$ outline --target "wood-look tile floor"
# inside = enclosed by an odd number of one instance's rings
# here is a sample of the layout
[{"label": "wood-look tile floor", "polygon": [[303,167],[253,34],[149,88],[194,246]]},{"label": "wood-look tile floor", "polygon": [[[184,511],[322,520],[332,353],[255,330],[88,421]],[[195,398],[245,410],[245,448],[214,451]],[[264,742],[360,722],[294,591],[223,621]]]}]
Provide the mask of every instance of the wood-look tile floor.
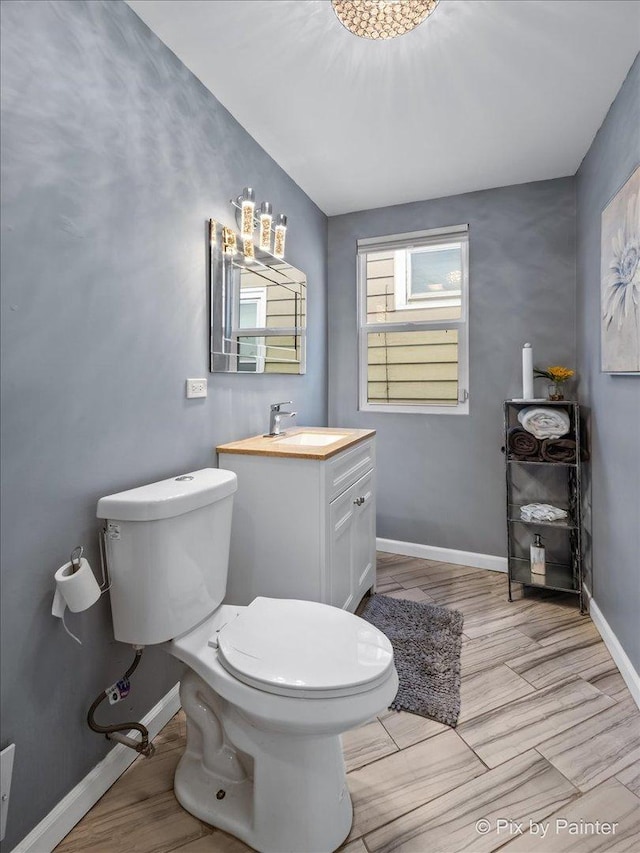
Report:
[{"label": "wood-look tile floor", "polygon": [[[378,593],[460,609],[465,617],[462,656],[461,715],[457,729],[408,713],[388,712],[342,737],[354,810],[353,828],[343,850],[347,853],[460,853],[485,853],[502,847],[506,853],[640,851],[640,713],[590,619],[579,614],[575,599],[532,590],[507,603],[505,574],[382,553],[378,554]],[[172,793],[173,774],[185,742],[185,719],[180,711],[155,740],[157,755],[151,760],[139,758],[56,849],[58,853],[93,851],[109,853],[245,853],[250,849],[240,841],[195,819],[178,805]],[[476,823],[486,819],[488,832],[479,832]],[[604,823],[617,824],[612,831],[604,832]]]}]

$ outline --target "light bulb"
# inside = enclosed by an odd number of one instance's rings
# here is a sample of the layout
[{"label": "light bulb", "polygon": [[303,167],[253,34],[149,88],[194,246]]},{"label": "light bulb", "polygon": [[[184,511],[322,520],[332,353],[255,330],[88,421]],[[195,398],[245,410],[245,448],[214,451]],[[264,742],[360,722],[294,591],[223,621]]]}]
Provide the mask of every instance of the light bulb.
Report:
[{"label": "light bulb", "polygon": [[252,239],[244,237],[243,240],[243,252],[245,259],[249,260],[253,260],[255,257],[254,247]]},{"label": "light bulb", "polygon": [[271,243],[272,205],[268,202],[262,202],[259,215],[260,228],[259,233],[259,245],[261,250],[270,251]]},{"label": "light bulb", "polygon": [[241,232],[243,238],[250,238],[253,236],[254,224],[255,200],[255,194],[253,188],[245,187],[241,199]]},{"label": "light bulb", "polygon": [[287,223],[287,216],[279,213],[276,219],[273,256],[277,258],[283,259],[284,257]]},{"label": "light bulb", "polygon": [[225,254],[234,255],[236,254],[237,248],[236,234],[231,228],[224,227],[223,231],[223,235],[224,249]]}]

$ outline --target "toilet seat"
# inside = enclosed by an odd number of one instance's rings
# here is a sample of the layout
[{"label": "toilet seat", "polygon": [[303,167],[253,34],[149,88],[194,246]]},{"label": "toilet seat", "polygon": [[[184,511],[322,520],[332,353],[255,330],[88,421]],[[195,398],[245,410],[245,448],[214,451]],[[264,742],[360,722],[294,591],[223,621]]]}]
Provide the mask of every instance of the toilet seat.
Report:
[{"label": "toilet seat", "polygon": [[240,681],[267,693],[298,698],[338,698],[371,690],[387,680],[393,667],[393,652],[390,642],[382,632],[365,621],[344,610],[316,602],[258,597],[235,618],[222,627],[213,641],[218,649],[218,658],[224,669]]}]

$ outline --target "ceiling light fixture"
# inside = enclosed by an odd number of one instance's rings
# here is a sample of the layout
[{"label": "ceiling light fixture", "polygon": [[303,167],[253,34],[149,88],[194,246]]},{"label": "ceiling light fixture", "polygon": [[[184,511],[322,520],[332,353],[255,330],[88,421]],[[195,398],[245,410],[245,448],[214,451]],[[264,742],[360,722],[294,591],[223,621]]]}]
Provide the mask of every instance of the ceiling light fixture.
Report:
[{"label": "ceiling light fixture", "polygon": [[404,34],[414,29],[432,13],[439,0],[332,0],[332,5],[339,20],[349,31],[360,37],[372,39],[390,39]]}]

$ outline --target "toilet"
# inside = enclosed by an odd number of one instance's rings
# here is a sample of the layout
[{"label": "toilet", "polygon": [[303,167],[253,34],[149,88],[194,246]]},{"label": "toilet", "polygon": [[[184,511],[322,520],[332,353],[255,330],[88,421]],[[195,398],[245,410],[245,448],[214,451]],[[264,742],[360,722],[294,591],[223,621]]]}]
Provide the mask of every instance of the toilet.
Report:
[{"label": "toilet", "polygon": [[233,834],[261,853],[328,853],[339,847],[351,830],[352,810],[339,735],[386,710],[397,692],[398,680],[390,642],[378,629],[351,613],[317,602],[259,597],[246,607],[225,604],[233,497],[238,485],[235,473],[208,468],[99,499],[97,515],[104,520],[114,635],[117,640],[136,646],[158,645],[187,666],[179,691],[187,722],[187,744],[175,773],[174,794],[185,809],[207,823]]}]

